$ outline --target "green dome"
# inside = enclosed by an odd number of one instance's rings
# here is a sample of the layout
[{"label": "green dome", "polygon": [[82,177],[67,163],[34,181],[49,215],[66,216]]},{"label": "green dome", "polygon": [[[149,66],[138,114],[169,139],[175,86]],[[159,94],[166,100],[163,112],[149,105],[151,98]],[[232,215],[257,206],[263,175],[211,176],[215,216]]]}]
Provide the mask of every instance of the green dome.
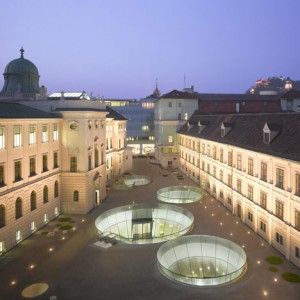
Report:
[{"label": "green dome", "polygon": [[36,95],[39,91],[39,73],[37,67],[29,60],[24,58],[24,52],[23,48],[20,49],[21,55],[19,59],[15,59],[8,63],[4,71],[4,85],[2,90],[0,94],[2,96],[15,96],[16,94],[20,95],[27,97],[31,97]]}]

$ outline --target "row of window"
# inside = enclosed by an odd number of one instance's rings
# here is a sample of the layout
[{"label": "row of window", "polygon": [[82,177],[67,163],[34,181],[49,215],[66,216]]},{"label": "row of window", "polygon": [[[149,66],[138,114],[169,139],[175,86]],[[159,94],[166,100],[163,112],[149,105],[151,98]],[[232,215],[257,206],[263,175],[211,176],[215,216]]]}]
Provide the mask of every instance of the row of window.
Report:
[{"label": "row of window", "polygon": [[[13,147],[18,147],[22,146],[22,126],[20,125],[14,125],[13,128]],[[37,125],[29,125],[29,145],[33,145],[36,144],[37,140]],[[46,125],[42,125],[41,137],[42,143],[44,143],[48,142],[49,138],[49,126],[45,124]],[[4,149],[5,147],[6,136],[5,133],[5,127],[1,126],[3,127],[0,127],[0,149]],[[58,128],[58,124],[53,124],[53,141],[58,141],[59,135]]]},{"label": "row of window", "polygon": [[[15,218],[16,220],[22,217],[23,215],[23,200],[19,197],[18,197],[15,202]],[[37,209],[37,195],[35,191],[32,191],[30,195],[30,211],[33,211]],[[6,214],[5,207],[4,205],[0,205],[0,228],[4,227],[6,224]],[[49,190],[47,185],[45,185],[43,189],[43,203],[45,204],[49,202]],[[58,181],[55,181],[54,186],[54,198],[58,197],[59,195],[59,186]]]},{"label": "row of window", "polygon": [[[285,175],[283,168],[276,168],[276,180],[275,185],[279,188],[284,189]],[[260,180],[267,182],[268,176],[268,167],[266,162],[260,162]],[[300,197],[300,174],[296,172],[295,177],[295,194]],[[254,176],[254,162],[253,158],[248,158],[248,164],[247,173],[252,176]],[[237,161],[236,168],[240,171],[242,171],[242,158],[241,154],[237,154]],[[232,151],[228,151],[228,158],[227,162],[229,166],[233,166],[233,160],[232,155],[233,157]],[[216,147],[214,146],[213,156],[210,156],[210,151],[206,153],[206,154],[216,160],[215,152],[216,154]],[[223,150],[221,147],[220,151],[220,155],[219,160],[223,163]],[[185,153],[185,159],[191,162],[191,158],[190,154]],[[192,157],[192,163],[195,164],[195,159],[196,158]],[[184,157],[183,151],[181,151],[181,157]],[[199,166],[199,158],[197,161],[197,166]],[[203,143],[202,146],[206,146]],[[204,169],[204,167],[201,168]],[[209,150],[209,145],[208,148]]]},{"label": "row of window", "polygon": [[[18,160],[14,162],[14,182],[16,182],[22,180],[22,160]],[[30,157],[29,160],[29,177],[37,175],[36,170],[36,157]],[[6,182],[5,173],[5,165],[1,163],[0,168],[0,187],[1,187],[5,186]],[[49,170],[48,167],[48,154],[43,154],[42,157],[42,172],[45,172]],[[54,151],[53,156],[53,169],[58,168],[58,153]]]},{"label": "row of window", "polygon": [[[102,129],[104,128],[104,124],[102,119],[100,122],[97,120],[95,120],[94,123],[95,128],[98,129],[100,125],[101,130]],[[91,129],[92,129],[93,122],[90,120],[88,120],[88,128]]]}]

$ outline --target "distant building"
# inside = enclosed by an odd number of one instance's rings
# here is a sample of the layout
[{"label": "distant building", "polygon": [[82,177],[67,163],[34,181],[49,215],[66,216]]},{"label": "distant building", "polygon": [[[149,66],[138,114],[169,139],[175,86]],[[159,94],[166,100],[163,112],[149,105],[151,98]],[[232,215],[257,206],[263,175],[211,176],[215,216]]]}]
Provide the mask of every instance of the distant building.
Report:
[{"label": "distant building", "polygon": [[279,77],[270,77],[266,79],[258,79],[253,86],[250,87],[247,91],[247,93],[253,94],[268,95],[280,95],[285,93],[291,89],[300,89],[300,80],[296,81],[291,79],[292,78],[286,77],[281,76]]}]

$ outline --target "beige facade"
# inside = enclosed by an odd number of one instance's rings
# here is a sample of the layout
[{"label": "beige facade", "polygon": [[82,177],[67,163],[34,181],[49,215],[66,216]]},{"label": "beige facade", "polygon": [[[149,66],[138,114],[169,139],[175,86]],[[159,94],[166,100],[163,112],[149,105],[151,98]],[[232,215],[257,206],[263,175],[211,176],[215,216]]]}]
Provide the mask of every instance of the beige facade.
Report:
[{"label": "beige facade", "polygon": [[225,206],[236,215],[254,231],[267,241],[296,265],[300,267],[300,188],[300,162],[291,160],[238,147],[184,134],[179,134],[179,166],[182,171],[212,194]]},{"label": "beige facade", "polygon": [[[59,114],[53,114],[53,118],[49,118],[0,119],[0,254],[8,250],[53,219],[61,213],[80,214],[85,214],[101,203],[106,196],[107,176],[107,169],[112,175],[112,180],[118,176],[130,170],[132,166],[131,150],[126,147],[126,120],[118,120],[113,117],[107,117],[108,113],[105,109],[87,108],[79,108],[58,108]],[[112,140],[111,144],[107,151],[106,140]],[[110,155],[112,157],[108,168],[106,164]]]}]

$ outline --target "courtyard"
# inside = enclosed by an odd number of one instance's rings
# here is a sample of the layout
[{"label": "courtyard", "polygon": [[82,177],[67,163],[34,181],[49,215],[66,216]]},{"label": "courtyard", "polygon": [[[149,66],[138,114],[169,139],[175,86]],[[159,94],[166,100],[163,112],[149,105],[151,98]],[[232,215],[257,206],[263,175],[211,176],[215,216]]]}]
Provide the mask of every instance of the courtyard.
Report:
[{"label": "courtyard", "polygon": [[151,184],[120,190],[112,189],[103,204],[91,211],[88,215],[80,216],[76,215],[68,216],[72,222],[69,230],[57,230],[58,219],[51,222],[41,230],[22,242],[16,247],[0,258],[0,299],[22,299],[21,293],[24,288],[35,283],[47,283],[49,287],[44,294],[33,299],[48,299],[52,296],[63,299],[198,299],[299,299],[300,289],[300,284],[284,281],[280,275],[284,272],[300,273],[299,269],[283,258],[283,264],[276,266],[277,271],[271,273],[269,269],[272,265],[265,259],[270,256],[278,256],[284,258],[277,251],[234,216],[216,200],[209,196],[205,196],[203,201],[177,205],[190,211],[194,216],[194,226],[187,235],[198,234],[218,236],[230,240],[243,247],[247,257],[247,271],[240,279],[227,285],[215,287],[194,287],[169,280],[160,273],[157,263],[157,252],[162,243],[138,245],[119,242],[107,249],[94,245],[99,239],[95,223],[96,218],[103,212],[121,206],[142,203],[153,204],[158,203],[156,191],[161,188],[177,185],[197,185],[185,176],[179,177],[173,172],[166,171],[144,159],[139,158],[134,160],[132,173],[150,176]]}]

